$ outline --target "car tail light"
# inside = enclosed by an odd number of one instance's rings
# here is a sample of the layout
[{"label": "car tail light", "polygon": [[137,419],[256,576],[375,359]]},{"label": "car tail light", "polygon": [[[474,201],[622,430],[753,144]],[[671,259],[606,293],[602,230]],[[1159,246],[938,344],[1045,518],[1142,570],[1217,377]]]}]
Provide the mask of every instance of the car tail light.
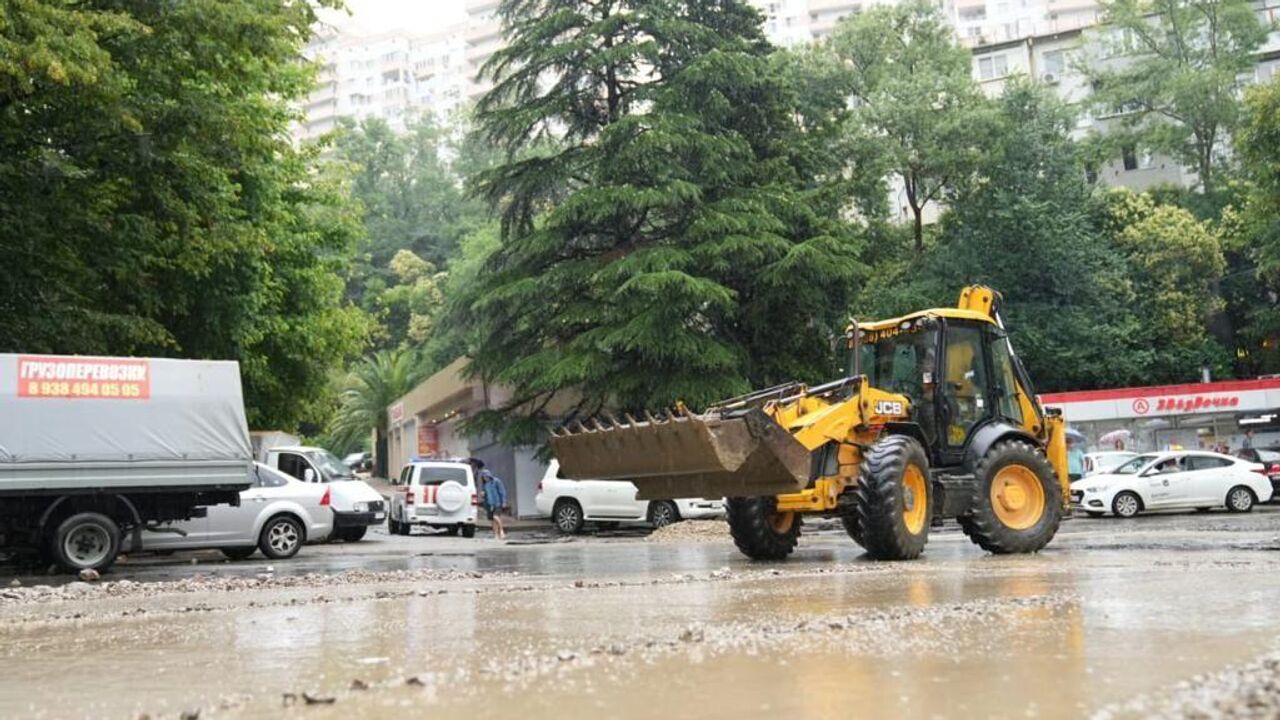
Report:
[{"label": "car tail light", "polygon": [[405,497],[405,504],[414,504],[414,493],[412,488],[406,488]]},{"label": "car tail light", "polygon": [[331,489],[327,488],[326,489],[320,501],[320,507],[326,507],[330,506],[331,502]]},{"label": "car tail light", "polygon": [[478,507],[479,503],[478,493],[472,493],[471,498],[471,504]]},{"label": "car tail light", "polygon": [[1280,463],[1275,463],[1270,466],[1268,473],[1270,474],[1280,474]]}]

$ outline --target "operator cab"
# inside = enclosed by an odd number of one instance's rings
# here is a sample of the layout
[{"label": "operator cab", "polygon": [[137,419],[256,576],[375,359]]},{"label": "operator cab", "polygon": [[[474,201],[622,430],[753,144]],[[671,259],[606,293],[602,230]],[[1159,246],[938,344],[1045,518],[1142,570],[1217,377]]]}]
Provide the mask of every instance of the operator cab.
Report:
[{"label": "operator cab", "polygon": [[1018,382],[1018,370],[1004,330],[990,321],[927,315],[904,320],[888,328],[859,329],[858,358],[850,357],[849,374],[859,372],[867,376],[870,386],[905,395],[910,399],[910,420],[920,427],[931,462],[936,466],[953,466],[962,463],[969,438],[979,428],[997,419],[1022,428],[1028,425],[1024,409],[1030,405],[1030,398],[1020,397],[1022,384]]}]

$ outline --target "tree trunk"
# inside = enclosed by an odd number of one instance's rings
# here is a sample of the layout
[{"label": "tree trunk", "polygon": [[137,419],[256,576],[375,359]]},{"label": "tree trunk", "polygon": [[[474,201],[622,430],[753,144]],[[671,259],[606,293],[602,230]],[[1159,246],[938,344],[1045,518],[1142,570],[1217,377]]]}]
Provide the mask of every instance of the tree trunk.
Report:
[{"label": "tree trunk", "polygon": [[914,225],[913,229],[914,235],[914,245],[916,253],[920,254],[924,252],[923,235],[922,209],[912,205],[912,209],[914,218]]},{"label": "tree trunk", "polygon": [[380,430],[376,430],[374,452],[375,456],[374,477],[381,478],[388,478],[389,465],[387,455],[388,449],[388,439],[386,433]]}]

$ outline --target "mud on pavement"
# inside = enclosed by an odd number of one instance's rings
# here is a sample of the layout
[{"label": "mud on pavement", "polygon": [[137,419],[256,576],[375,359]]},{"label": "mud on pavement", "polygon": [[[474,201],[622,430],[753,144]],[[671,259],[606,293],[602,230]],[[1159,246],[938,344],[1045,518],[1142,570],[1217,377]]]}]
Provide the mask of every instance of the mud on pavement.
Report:
[{"label": "mud on pavement", "polygon": [[0,687],[0,717],[387,717],[422,713],[476,717],[735,717],[785,714],[800,717],[1262,717],[1274,707],[1275,597],[1280,597],[1280,554],[1266,549],[1276,515],[1260,515],[1232,530],[1189,526],[1182,520],[1114,524],[1073,522],[1048,551],[1031,557],[987,557],[954,533],[940,533],[922,561],[875,564],[838,532],[807,536],[791,562],[767,566],[744,562],[727,543],[712,538],[570,542],[531,546],[465,545],[420,538],[370,543],[366,552],[434,551],[460,567],[314,572],[279,577],[261,565],[223,577],[217,568],[192,568],[204,576],[144,583],[125,579],[56,588],[0,587],[0,652],[8,668]]}]

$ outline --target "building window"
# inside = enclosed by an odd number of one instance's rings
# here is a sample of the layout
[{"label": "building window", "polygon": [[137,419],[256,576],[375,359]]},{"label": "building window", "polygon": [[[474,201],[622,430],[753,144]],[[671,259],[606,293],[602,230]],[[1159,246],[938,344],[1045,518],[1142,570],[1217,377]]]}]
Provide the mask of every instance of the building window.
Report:
[{"label": "building window", "polygon": [[1045,73],[1057,77],[1061,77],[1067,69],[1067,55],[1065,51],[1058,50],[1045,53],[1042,59],[1042,63]]},{"label": "building window", "polygon": [[1121,148],[1123,169],[1126,171],[1132,171],[1138,169],[1138,165],[1135,146],[1127,145]]},{"label": "building window", "polygon": [[1008,75],[1007,56],[1003,54],[980,57],[978,61],[979,78],[982,80],[989,80],[1004,77]]},{"label": "building window", "polygon": [[985,6],[980,7],[968,8],[959,11],[959,18],[961,22],[973,22],[985,20],[987,16]]}]

